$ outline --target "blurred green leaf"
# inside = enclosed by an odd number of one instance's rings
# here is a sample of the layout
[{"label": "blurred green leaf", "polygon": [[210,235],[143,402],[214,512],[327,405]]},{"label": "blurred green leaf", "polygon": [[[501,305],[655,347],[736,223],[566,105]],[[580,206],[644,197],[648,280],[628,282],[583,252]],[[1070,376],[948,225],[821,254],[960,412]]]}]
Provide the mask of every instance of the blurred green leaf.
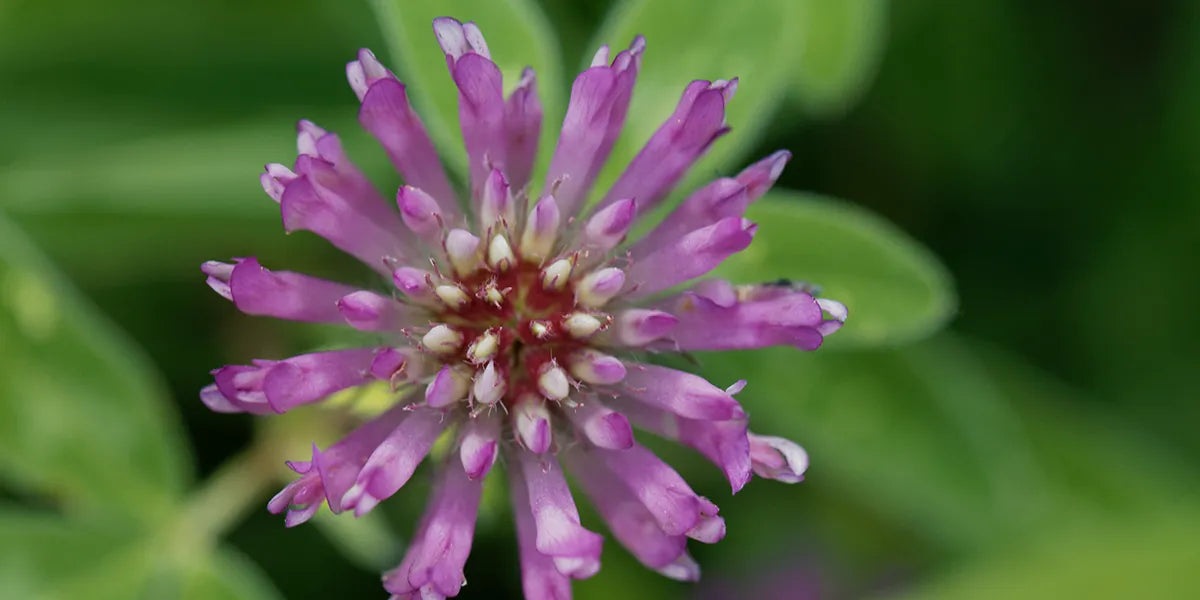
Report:
[{"label": "blurred green leaf", "polygon": [[196,557],[187,561],[183,566],[184,571],[179,600],[282,600],[282,596],[256,565],[237,552],[227,549],[217,551],[208,557]]},{"label": "blurred green leaf", "polygon": [[1113,522],[1102,528],[1048,530],[1035,542],[961,565],[902,597],[932,600],[969,598],[981,600],[1019,598],[1030,600],[1072,598],[1180,598],[1193,596],[1200,587],[1200,572],[1197,568],[1196,540],[1200,534],[1200,514],[1177,510],[1171,513]]},{"label": "blurred green leaf", "polygon": [[[168,133],[80,148],[76,151],[36,154],[0,168],[0,207],[13,214],[30,213],[103,212],[232,216],[270,214],[258,180],[263,164],[270,162],[290,163],[295,154],[294,116],[277,115],[206,130],[175,130]],[[347,117],[318,122],[335,130],[358,129]]]},{"label": "blurred green leaf", "polygon": [[394,68],[406,83],[409,95],[446,163],[461,173],[465,173],[466,159],[459,128],[457,90],[448,73],[445,58],[432,31],[433,18],[448,16],[477,23],[485,36],[494,61],[502,72],[508,90],[517,81],[523,68],[531,65],[537,73],[539,95],[545,112],[538,164],[546,164],[565,110],[561,52],[554,30],[534,0],[498,0],[491,2],[478,2],[467,0],[370,0],[390,49]]},{"label": "blurred green leaf", "polygon": [[62,503],[67,510],[95,510],[110,516],[118,514],[144,522],[159,518],[181,491],[189,476],[182,436],[158,378],[144,356],[65,282],[19,230],[0,215],[0,338],[5,342],[0,347],[0,473],[12,483]]},{"label": "blurred green leaf", "polygon": [[[788,347],[701,357],[704,374],[720,386],[744,377],[750,384],[740,397],[752,415],[751,424],[761,434],[788,436],[807,447],[813,463],[806,477],[807,485],[832,486],[857,497],[870,510],[914,529],[922,536],[952,547],[971,547],[1027,517],[1023,508],[1038,509],[1040,479],[1030,460],[1028,443],[1005,401],[968,355],[936,339],[904,350],[802,353]],[[1012,490],[1026,490],[1016,508],[1008,496]]]},{"label": "blurred green leaf", "polygon": [[864,347],[900,344],[924,337],[944,325],[954,312],[956,300],[949,274],[933,254],[891,223],[866,210],[844,202],[809,194],[774,192],[750,207],[746,217],[760,225],[751,247],[725,261],[715,273],[741,283],[770,281],[783,277],[818,285],[822,296],[839,300],[850,309],[846,325],[827,341],[830,348]]},{"label": "blurred green leaf", "polygon": [[[31,599],[49,598],[55,583],[69,577],[83,566],[101,563],[110,555],[124,550],[130,543],[129,531],[121,527],[101,527],[70,522],[57,516],[11,507],[0,508],[0,550],[0,589],[4,589],[5,597]],[[125,573],[114,573],[113,577],[123,577]]]},{"label": "blurred green leaf", "polygon": [[314,525],[346,559],[368,571],[384,571],[399,563],[404,545],[395,534],[394,529],[386,520],[381,513],[376,512],[353,518],[335,515],[327,510],[321,510],[311,519]]},{"label": "blurred green leaf", "polygon": [[72,519],[16,508],[0,508],[0,584],[7,597],[35,600],[65,600],[79,598],[94,600],[124,600],[130,598],[177,598],[181,600],[265,600],[282,598],[256,566],[231,549],[217,549],[197,540],[181,540],[170,537],[176,530],[166,527],[153,534],[146,535],[111,522]]},{"label": "blurred green leaf", "polygon": [[687,0],[626,0],[615,5],[590,46],[593,50],[603,44],[622,49],[638,34],[646,36],[647,46],[624,129],[594,189],[605,190],[612,184],[653,133],[671,113],[689,81],[740,78],[737,94],[727,108],[726,121],[735,130],[714,144],[706,156],[691,171],[690,181],[712,177],[713,172],[722,172],[754,146],[771,121],[787,88],[793,60],[802,42],[796,28],[800,17],[800,4],[787,0],[766,0],[750,3],[708,3],[701,9]]},{"label": "blurred green leaf", "polygon": [[805,445],[813,459],[806,483],[849,495],[871,512],[943,547],[965,549],[999,548],[1049,527],[1099,526],[1112,520],[1156,514],[1195,499],[1198,485],[1187,474],[1191,469],[1145,440],[1082,413],[1069,390],[1028,369],[1013,357],[945,333],[917,345],[887,350],[803,354],[788,348],[700,355],[704,374],[719,386],[742,377],[751,383],[741,395],[759,433],[787,436]]},{"label": "blurred green leaf", "polygon": [[801,0],[802,12],[799,37],[802,45],[795,67],[793,92],[807,113],[813,116],[827,118],[845,111],[856,101],[871,81],[878,67],[885,44],[889,0]]}]

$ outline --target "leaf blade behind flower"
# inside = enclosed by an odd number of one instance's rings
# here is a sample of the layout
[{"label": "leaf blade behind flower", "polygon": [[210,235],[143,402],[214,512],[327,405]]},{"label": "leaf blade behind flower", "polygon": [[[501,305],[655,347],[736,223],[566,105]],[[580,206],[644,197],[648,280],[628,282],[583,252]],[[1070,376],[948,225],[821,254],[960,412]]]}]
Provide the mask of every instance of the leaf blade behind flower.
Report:
[{"label": "leaf blade behind flower", "polygon": [[865,209],[840,201],[804,193],[775,191],[749,208],[746,217],[760,226],[751,247],[729,258],[715,272],[738,283],[759,283],[783,278],[815,284],[822,289],[821,295],[845,303],[850,311],[846,325],[826,341],[830,348],[867,347],[897,345],[923,338],[944,325],[955,313],[957,301],[948,271],[929,250],[887,221]]}]

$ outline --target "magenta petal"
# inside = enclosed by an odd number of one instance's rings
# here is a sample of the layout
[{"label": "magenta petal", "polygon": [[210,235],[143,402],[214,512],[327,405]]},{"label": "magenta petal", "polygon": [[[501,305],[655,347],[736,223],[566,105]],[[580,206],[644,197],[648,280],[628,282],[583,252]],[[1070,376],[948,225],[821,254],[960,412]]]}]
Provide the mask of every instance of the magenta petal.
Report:
[{"label": "magenta petal", "polygon": [[421,312],[388,297],[365,290],[352,293],[338,300],[337,305],[346,322],[356,329],[367,331],[387,331],[396,332],[404,328],[421,322]]},{"label": "magenta petal", "polygon": [[669,535],[662,530],[654,516],[630,491],[623,481],[605,467],[596,456],[583,453],[571,453],[570,458],[571,469],[577,481],[606,522],[613,535],[644,565],[652,569],[659,569],[671,564],[685,551],[687,538],[683,534]]},{"label": "magenta petal", "polygon": [[481,481],[470,479],[457,460],[449,459],[442,465],[431,497],[416,533],[401,564],[384,576],[384,587],[391,593],[400,595],[413,594],[423,598],[457,596],[465,580],[463,570],[471,549],[478,506],[482,490]]},{"label": "magenta petal", "polygon": [[268,502],[268,511],[275,515],[286,511],[285,526],[290,528],[305,522],[313,516],[323,503],[325,497],[320,476],[316,471],[309,469],[302,472],[301,477],[288,484]]},{"label": "magenta petal", "polygon": [[627,50],[620,52],[609,65],[594,65],[577,76],[572,86],[571,96],[558,141],[545,181],[545,190],[558,184],[557,196],[567,217],[575,216],[583,205],[595,179],[615,143],[625,119],[646,40],[638,35]]},{"label": "magenta petal", "polygon": [[287,271],[270,271],[261,266],[255,258],[239,259],[237,263],[229,272],[229,293],[238,309],[247,314],[269,316],[298,321],[336,323],[344,322],[336,304],[337,300],[355,291],[353,287]]},{"label": "magenta petal", "polygon": [[366,383],[371,379],[370,366],[377,352],[376,348],[358,348],[301,355],[279,362],[268,368],[262,383],[262,389],[268,402],[277,413],[285,412],[297,406],[318,401],[335,392]]},{"label": "magenta petal", "polygon": [[387,437],[373,452],[358,475],[352,488],[340,499],[344,509],[354,509],[356,515],[360,516],[370,511],[380,501],[392,495],[406,483],[429,451],[438,436],[447,424],[445,415],[439,411],[419,408],[412,411]]},{"label": "magenta petal", "polygon": [[[297,159],[294,172],[300,176],[308,176],[312,182],[321,192],[338,196],[346,205],[389,231],[397,231],[398,217],[390,208],[384,196],[379,193],[367,178],[347,156],[337,135],[326,132],[308,120],[301,120],[298,124],[298,151],[306,160]],[[267,175],[272,173],[269,165]]]},{"label": "magenta petal", "polygon": [[381,348],[369,367],[370,374],[378,379],[390,382],[393,386],[412,381],[422,376],[425,362],[423,355],[417,350],[413,348],[389,348]]},{"label": "magenta petal", "polygon": [[606,194],[598,208],[603,208],[622,198],[633,198],[637,200],[639,214],[646,214],[663,198],[686,171],[717,138],[728,131],[724,123],[725,105],[732,90],[737,88],[735,82],[717,81],[694,81],[687,86],[675,111],[654,134]]},{"label": "magenta petal", "polygon": [[313,462],[322,479],[328,503],[332,512],[337,513],[342,512],[342,498],[353,485],[359,473],[369,457],[384,440],[410,414],[405,401],[401,401],[384,413],[363,423],[325,451],[314,453]]},{"label": "magenta petal", "polygon": [[331,165],[321,160],[302,155],[297,162],[299,171],[310,174],[298,178],[287,184],[281,197],[281,211],[286,231],[307,230],[322,236],[339,249],[353,256],[385,276],[390,272],[384,261],[396,261],[411,254],[410,248],[398,234],[402,229],[398,228],[399,220],[394,214],[386,219],[359,211],[341,196],[318,185],[314,185],[313,180],[324,175],[331,179],[336,178]]},{"label": "magenta petal", "polygon": [[706,542],[711,532],[710,524],[716,517],[717,507],[707,500],[696,495],[678,473],[646,448],[636,444],[626,450],[609,450],[595,449],[586,456],[572,462],[573,467],[587,468],[588,461],[596,460],[614,474],[653,516],[663,532],[669,535],[687,535]]},{"label": "magenta petal", "polygon": [[481,187],[490,169],[494,167],[505,170],[507,149],[506,120],[506,108],[503,93],[502,75],[487,53],[486,45],[477,27],[470,23],[457,27],[444,21],[433,26],[446,55],[452,78],[459,89],[459,118],[467,155],[472,191]]},{"label": "magenta petal", "polygon": [[512,186],[519,190],[529,183],[537,152],[543,114],[542,106],[538,97],[535,72],[529,67],[523,70],[515,89],[511,93],[505,105],[506,162],[505,171]]},{"label": "magenta petal", "polygon": [[731,217],[684,235],[633,264],[628,271],[627,286],[631,286],[630,298],[647,296],[708,273],[731,255],[746,248],[752,240],[757,227],[752,223],[738,217]]},{"label": "magenta petal", "polygon": [[493,411],[472,417],[464,427],[460,440],[460,457],[464,470],[470,479],[482,479],[490,470],[497,459],[500,431],[500,420],[497,414]]},{"label": "magenta petal", "polygon": [[779,345],[789,345],[804,350],[814,350],[822,344],[823,336],[819,329],[823,322],[822,308],[809,293],[771,286],[744,286],[739,288],[734,303],[724,305],[711,299],[703,290],[694,290],[683,293],[660,304],[659,308],[669,311],[679,319],[679,327],[673,330],[666,340],[657,343],[658,347],[682,350],[715,350],[748,349]]},{"label": "magenta petal", "polygon": [[528,503],[524,505],[531,511],[536,530],[536,551],[552,557],[556,568],[565,575],[575,578],[588,578],[598,570],[602,541],[601,536],[582,527],[577,510],[560,467],[552,456],[535,454],[522,450],[513,450],[509,455],[513,470],[521,480],[514,483],[513,487],[523,487],[528,494]]},{"label": "magenta petal", "polygon": [[281,361],[257,361],[254,366],[231,365],[213,371],[217,393],[223,397],[224,402],[218,401],[207,387],[201,398],[209,405],[224,412],[246,412],[261,414],[272,412],[283,413],[297,406],[318,401],[335,392],[366,383],[370,380],[369,368],[378,350],[372,348],[359,348],[301,355]]},{"label": "magenta petal", "polygon": [[803,476],[808,466],[809,459],[804,449],[792,441],[778,437],[749,434],[751,457],[755,473],[762,477],[789,483],[795,483],[803,480]]},{"label": "magenta petal", "polygon": [[745,419],[714,421],[687,418],[641,403],[618,398],[609,402],[613,407],[639,427],[662,437],[678,441],[698,451],[722,471],[731,485],[733,493],[740,491],[751,478],[751,455],[750,442],[747,435],[747,423]]},{"label": "magenta petal", "polygon": [[552,557],[539,551],[537,547],[538,529],[533,514],[531,499],[519,465],[511,463],[506,471],[509,475],[510,483],[509,487],[517,535],[523,593],[526,600],[569,600],[571,596],[571,579],[558,570]]},{"label": "magenta petal", "polygon": [[625,449],[631,447],[634,443],[632,428],[626,416],[605,406],[596,399],[590,398],[576,407],[564,409],[577,431],[590,442],[598,447],[608,449]]},{"label": "magenta petal", "polygon": [[624,390],[622,397],[687,418],[706,420],[726,420],[744,417],[744,411],[732,396],[699,376],[665,367],[638,363],[628,363],[626,376],[621,386]]},{"label": "magenta petal", "polygon": [[662,338],[672,331],[680,320],[673,315],[663,311],[647,309],[629,309],[616,316],[614,340],[620,345],[630,347],[640,347]]},{"label": "magenta petal", "polygon": [[419,118],[409,105],[404,84],[388,76],[373,82],[363,97],[359,120],[365,129],[378,139],[397,170],[408,184],[426,191],[436,199],[443,215],[450,219],[458,214],[456,196],[447,178],[435,148]]}]

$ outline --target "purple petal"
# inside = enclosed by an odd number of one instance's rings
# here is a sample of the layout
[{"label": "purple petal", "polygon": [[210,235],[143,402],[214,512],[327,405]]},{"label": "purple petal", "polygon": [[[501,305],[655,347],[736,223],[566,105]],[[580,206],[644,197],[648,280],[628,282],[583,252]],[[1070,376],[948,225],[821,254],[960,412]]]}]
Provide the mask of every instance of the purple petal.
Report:
[{"label": "purple petal", "polygon": [[627,286],[637,285],[631,290],[630,298],[642,297],[661,291],[709,272],[731,255],[744,249],[750,244],[757,228],[753,223],[737,217],[731,217],[706,227],[690,232],[633,264],[627,271]]},{"label": "purple petal", "polygon": [[420,323],[420,312],[393,299],[368,291],[357,291],[338,300],[337,306],[348,324],[357,329],[365,331],[398,331],[405,327]]},{"label": "purple petal", "polygon": [[600,448],[616,450],[630,448],[634,443],[632,428],[626,416],[607,407],[592,397],[574,408],[566,408],[564,411],[578,432],[590,442]]},{"label": "purple petal", "polygon": [[440,247],[446,221],[444,209],[435,199],[423,190],[405,184],[398,189],[396,200],[401,213],[402,222],[426,245],[431,248]]},{"label": "purple petal", "polygon": [[745,413],[735,399],[729,394],[713,385],[703,378],[692,374],[664,367],[631,362],[627,367],[627,374],[621,387],[625,390],[622,397],[687,418],[720,421],[744,417]]},{"label": "purple petal", "polygon": [[442,213],[449,219],[457,215],[456,196],[447,178],[435,148],[419,118],[408,102],[404,85],[382,67],[368,49],[359,51],[359,60],[347,65],[353,87],[358,72],[382,69],[384,75],[374,79],[366,75],[367,89],[360,97],[363,103],[358,118],[365,129],[378,139],[395,167],[407,184],[423,189],[437,199]]},{"label": "purple petal", "polygon": [[678,323],[678,318],[671,314],[663,311],[647,309],[629,309],[617,315],[615,320],[614,337],[616,342],[626,347],[640,347],[665,336],[673,330]]},{"label": "purple petal", "polygon": [[389,382],[395,387],[402,383],[414,381],[424,375],[424,356],[417,350],[411,347],[401,348],[393,348],[387,347],[380,350],[372,362],[369,369],[371,375],[378,379]]},{"label": "purple petal", "polygon": [[636,260],[653,252],[688,232],[713,224],[724,218],[743,216],[747,206],[763,195],[776,181],[791,155],[786,151],[779,151],[749,166],[735,177],[718,179],[694,192],[677,207],[657,226],[630,247],[630,255]]},{"label": "purple petal", "polygon": [[809,461],[808,456],[804,449],[792,441],[778,437],[749,434],[750,451],[754,472],[761,477],[789,483],[801,482]]},{"label": "purple petal", "polygon": [[460,458],[464,469],[468,477],[472,479],[482,479],[490,470],[494,464],[498,455],[498,448],[500,432],[500,419],[494,411],[487,411],[486,413],[472,417],[464,427],[460,440]]},{"label": "purple petal", "polygon": [[223,409],[237,408],[241,411],[262,414],[271,411],[283,413],[297,406],[318,401],[335,392],[369,382],[371,378],[369,368],[378,350],[373,348],[356,348],[301,355],[281,361],[258,361],[255,366],[230,365],[213,371],[216,388],[227,403],[217,405]]},{"label": "purple petal", "polygon": [[394,429],[372,454],[357,477],[355,483],[340,500],[344,509],[354,509],[356,515],[360,516],[370,511],[380,501],[392,495],[406,483],[429,451],[438,436],[447,424],[445,415],[439,411],[419,408],[411,411],[410,415]]},{"label": "purple petal", "polygon": [[632,225],[636,211],[636,202],[632,199],[626,199],[617,202],[598,212],[587,221],[583,231],[581,249],[588,253],[590,258],[596,260],[601,258],[624,240],[627,233]]},{"label": "purple petal", "polygon": [[644,447],[636,444],[629,448],[622,450],[593,449],[585,454],[571,455],[573,470],[587,471],[593,463],[604,465],[651,514],[663,532],[668,535],[684,535],[706,542],[712,539],[713,525],[718,524],[717,507],[706,499],[696,495],[677,472]]},{"label": "purple petal", "polygon": [[342,197],[314,183],[320,177],[336,178],[331,165],[321,160],[302,155],[297,161],[299,171],[307,173],[287,184],[281,198],[281,211],[285,231],[309,230],[323,237],[335,246],[385,275],[391,273],[384,261],[396,261],[412,254],[411,247],[396,233],[404,231],[397,227],[399,221],[394,214],[386,220],[359,211]]},{"label": "purple petal", "polygon": [[463,570],[472,545],[478,506],[482,490],[482,481],[470,479],[457,460],[447,459],[442,466],[424,515],[401,565],[384,575],[384,588],[394,594],[418,594],[422,597],[452,597],[458,594],[465,580]]},{"label": "purple petal", "polygon": [[731,82],[719,81],[694,81],[687,86],[675,111],[654,134],[610,189],[598,208],[603,208],[620,199],[633,198],[637,200],[639,214],[645,214],[664,198],[678,180],[717,138],[728,131],[724,121],[726,103],[736,85],[735,80]]},{"label": "purple petal", "polygon": [[528,67],[523,70],[516,87],[509,96],[505,106],[505,133],[507,142],[505,171],[512,186],[517,189],[524,188],[529,182],[536,156],[541,128],[543,112],[536,88],[536,77],[534,71]]},{"label": "purple petal", "polygon": [[567,217],[574,216],[580,210],[624,123],[646,40],[639,35],[625,51],[620,52],[610,65],[595,65],[579,74],[572,85],[571,96],[558,141],[545,181],[545,190],[558,185],[556,194]]},{"label": "purple petal", "polygon": [[519,449],[509,453],[512,471],[519,473],[520,481],[514,482],[513,487],[522,487],[528,492],[528,501],[524,506],[531,510],[536,532],[535,546],[537,551],[552,558],[557,569],[565,575],[575,578],[588,578],[598,570],[602,541],[601,536],[582,527],[576,507],[557,461],[550,455],[538,455]]},{"label": "purple petal", "polygon": [[478,213],[480,230],[485,232],[501,221],[507,222],[510,226],[515,225],[516,209],[510,185],[503,172],[498,169],[493,169],[485,182],[479,196]]},{"label": "purple petal", "polygon": [[822,310],[817,301],[808,293],[767,286],[746,286],[738,288],[736,301],[730,306],[721,295],[715,302],[701,290],[691,290],[663,302],[657,307],[669,311],[679,319],[679,325],[666,339],[656,343],[657,347],[681,350],[715,350],[748,349],[779,345],[789,345],[804,350],[813,350],[821,345],[823,337],[818,328],[823,324]]},{"label": "purple petal", "polygon": [[737,493],[751,478],[751,453],[746,420],[740,419],[713,421],[686,418],[639,402],[632,402],[626,399],[617,398],[610,401],[610,405],[639,427],[665,438],[676,440],[698,451],[721,470],[731,485],[733,493]]},{"label": "purple petal", "polygon": [[597,456],[581,453],[571,453],[570,466],[577,482],[583,489],[618,541],[632,553],[646,567],[657,570],[671,564],[685,552],[687,537],[681,534],[671,535],[663,532],[654,516],[631,492],[623,481],[607,468]]},{"label": "purple petal", "polygon": [[533,514],[531,499],[519,465],[510,462],[506,471],[509,475],[510,481],[509,487],[517,535],[523,593],[526,600],[569,600],[571,596],[571,585],[569,577],[558,570],[552,557],[539,551],[537,547],[538,530]]},{"label": "purple petal", "polygon": [[550,414],[542,398],[533,394],[526,394],[521,398],[513,409],[513,426],[522,445],[531,452],[538,454],[545,453],[550,447],[552,440],[551,435]]},{"label": "purple petal", "polygon": [[298,124],[298,153],[316,160],[296,161],[296,175],[310,177],[312,183],[323,192],[336,195],[355,211],[374,221],[384,229],[390,231],[398,231],[399,220],[387,201],[346,155],[337,135],[326,132],[308,120],[301,120]]},{"label": "purple petal", "polygon": [[384,413],[363,423],[325,451],[314,454],[313,463],[321,476],[330,510],[335,513],[339,513],[343,510],[342,499],[354,484],[363,466],[371,455],[378,447],[411,413],[407,399],[398,403]]},{"label": "purple petal", "polygon": [[[267,316],[298,321],[336,323],[344,322],[337,306],[337,300],[355,291],[353,287],[287,271],[270,271],[261,266],[255,258],[237,259],[237,264],[228,270],[228,295],[238,309],[247,314]],[[209,277],[214,278],[215,269],[209,269]]]},{"label": "purple petal", "polygon": [[469,171],[473,196],[477,198],[490,169],[495,167],[505,171],[507,150],[506,110],[501,71],[492,61],[482,34],[474,23],[463,23],[444,17],[435,20],[433,26],[438,41],[444,51],[452,78],[459,89],[459,119],[468,156]]},{"label": "purple petal", "polygon": [[[288,484],[268,502],[268,511],[275,515],[286,511],[285,526],[290,528],[305,522],[315,514],[324,501],[325,497],[321,479],[318,473],[310,469],[303,472],[301,477]],[[316,449],[314,445],[314,454]]]}]

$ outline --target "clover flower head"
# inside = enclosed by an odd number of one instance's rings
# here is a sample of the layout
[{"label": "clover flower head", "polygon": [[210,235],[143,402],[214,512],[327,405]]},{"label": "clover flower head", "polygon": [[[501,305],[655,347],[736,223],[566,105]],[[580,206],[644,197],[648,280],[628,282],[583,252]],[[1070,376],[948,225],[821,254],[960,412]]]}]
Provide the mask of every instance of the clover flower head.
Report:
[{"label": "clover flower head", "polygon": [[640,36],[613,57],[605,46],[575,81],[557,145],[540,186],[531,182],[542,118],[533,70],[525,69],[508,97],[481,31],[474,24],[441,17],[432,25],[459,93],[460,120],[469,164],[467,203],[461,201],[399,79],[365,48],[345,69],[350,86],[361,102],[360,123],[379,141],[404,180],[393,209],[345,154],[337,137],[308,121],[299,122],[295,164],[268,164],[260,182],[280,208],[285,230],[312,230],[386,278],[390,291],[363,289],[292,272],[267,270],[252,257],[202,265],[210,286],[245,313],[306,322],[338,323],[378,335],[381,344],[218,368],[200,397],[213,411],[275,414],[320,401],[335,392],[381,380],[397,391],[395,404],[306,461],[289,462],[298,477],[268,503],[291,527],[309,519],[321,507],[363,515],[404,486],[441,436],[450,436],[452,450],[441,459],[429,504],[401,564],[384,576],[384,587],[396,598],[446,598],[459,594],[484,479],[499,461],[508,477],[526,598],[569,598],[571,580],[598,572],[602,537],[583,526],[564,473],[568,468],[615,536],[644,565],[679,581],[699,578],[699,567],[686,550],[688,538],[709,544],[723,538],[726,526],[715,504],[695,492],[679,474],[636,440],[633,426],[690,446],[719,466],[735,493],[754,475],[793,483],[802,479],[808,456],[790,440],[749,433],[746,413],[735,398],[745,382],[719,387],[697,375],[637,360],[649,353],[747,349],[781,344],[813,351],[846,320],[846,307],[789,284],[738,285],[709,279],[674,292],[751,244],[756,228],[742,213],[775,182],[790,156],[784,150],[696,190],[644,236],[630,241],[629,231],[656,208],[709,146],[727,131],[724,110],[737,88],[737,80],[692,81],[674,111],[596,204],[585,210],[595,180],[621,130],[646,43]]}]

